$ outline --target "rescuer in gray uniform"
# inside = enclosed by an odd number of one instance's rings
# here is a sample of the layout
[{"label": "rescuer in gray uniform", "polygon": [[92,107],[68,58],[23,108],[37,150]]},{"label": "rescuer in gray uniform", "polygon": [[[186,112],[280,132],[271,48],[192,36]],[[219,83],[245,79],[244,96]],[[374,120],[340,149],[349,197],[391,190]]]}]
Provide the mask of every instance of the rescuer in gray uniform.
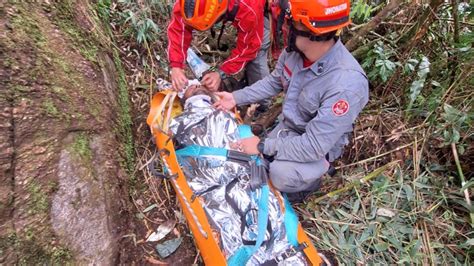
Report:
[{"label": "rescuer in gray uniform", "polygon": [[348,137],[352,130],[352,126],[358,115],[368,101],[368,82],[364,71],[338,38],[339,31],[349,23],[350,4],[348,0],[290,0],[290,12],[289,17],[290,29],[288,47],[281,55],[273,72],[262,80],[250,86],[232,93],[222,92],[216,94],[222,98],[214,105],[219,108],[229,110],[235,106],[259,102],[263,99],[270,98],[283,91],[285,95],[282,112],[277,126],[264,140],[254,137],[243,140],[239,143],[244,151],[250,154],[260,153],[274,158],[269,167],[269,174],[274,186],[282,192],[293,193],[302,196],[319,188],[321,176],[328,171],[329,163],[341,156],[343,147],[348,143]]}]

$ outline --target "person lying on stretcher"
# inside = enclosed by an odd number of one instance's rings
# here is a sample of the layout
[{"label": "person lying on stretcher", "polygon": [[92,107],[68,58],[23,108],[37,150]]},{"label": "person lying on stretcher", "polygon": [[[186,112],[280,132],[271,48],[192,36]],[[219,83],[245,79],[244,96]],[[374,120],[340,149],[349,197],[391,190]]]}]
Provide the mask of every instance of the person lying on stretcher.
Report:
[{"label": "person lying on stretcher", "polygon": [[[184,111],[170,122],[170,128],[176,148],[176,154],[189,186],[193,192],[192,199],[199,200],[205,211],[215,237],[224,252],[226,259],[230,261],[229,265],[257,265],[265,263],[282,263],[294,265],[306,265],[304,253],[299,251],[306,247],[305,243],[290,243],[290,239],[296,235],[296,228],[287,228],[285,223],[291,213],[283,213],[279,200],[281,200],[279,193],[273,191],[267,184],[266,173],[261,160],[256,156],[251,156],[238,151],[238,144],[241,140],[252,136],[250,128],[246,126],[240,126],[233,114],[225,111],[215,109],[212,105],[214,101],[212,93],[201,87],[190,87],[184,95]],[[297,216],[292,216],[293,221],[297,221]]]}]

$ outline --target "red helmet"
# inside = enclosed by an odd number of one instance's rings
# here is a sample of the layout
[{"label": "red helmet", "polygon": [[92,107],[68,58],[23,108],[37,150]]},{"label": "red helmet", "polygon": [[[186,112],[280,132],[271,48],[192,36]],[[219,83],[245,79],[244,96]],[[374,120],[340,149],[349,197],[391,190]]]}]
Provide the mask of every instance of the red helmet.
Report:
[{"label": "red helmet", "polygon": [[181,9],[181,13],[185,23],[193,28],[197,30],[202,31],[209,29],[227,10],[228,4],[228,0],[180,0]]},{"label": "red helmet", "polygon": [[314,34],[319,35],[338,30],[350,24],[350,0],[289,0],[289,7],[292,19],[296,22],[301,22],[306,27],[311,30]]}]

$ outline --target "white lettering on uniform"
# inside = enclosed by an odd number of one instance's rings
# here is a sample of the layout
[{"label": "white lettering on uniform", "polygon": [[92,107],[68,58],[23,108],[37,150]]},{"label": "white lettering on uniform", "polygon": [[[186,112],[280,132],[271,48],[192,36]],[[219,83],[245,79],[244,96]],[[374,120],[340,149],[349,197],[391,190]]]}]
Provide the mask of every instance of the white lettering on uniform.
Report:
[{"label": "white lettering on uniform", "polygon": [[347,3],[343,3],[343,4],[336,6],[328,8],[325,9],[325,15],[333,14],[347,9]]}]

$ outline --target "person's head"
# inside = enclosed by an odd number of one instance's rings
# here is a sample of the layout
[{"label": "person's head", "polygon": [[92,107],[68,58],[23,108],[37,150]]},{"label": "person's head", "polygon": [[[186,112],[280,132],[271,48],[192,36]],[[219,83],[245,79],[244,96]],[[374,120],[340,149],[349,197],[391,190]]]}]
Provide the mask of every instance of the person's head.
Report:
[{"label": "person's head", "polygon": [[228,4],[228,0],[179,0],[181,7],[181,14],[183,18],[185,23],[189,26],[197,30],[202,31],[206,30],[212,27],[227,10]]},{"label": "person's head", "polygon": [[338,35],[342,28],[350,24],[350,0],[289,0],[290,22],[290,34],[289,46],[290,50],[298,50],[302,52],[310,47],[312,42],[324,42],[332,40]]},{"label": "person's head", "polygon": [[195,85],[191,86],[185,91],[183,99],[185,103],[190,97],[200,95],[205,95],[210,97],[211,101],[214,102],[215,98],[214,94],[203,86],[202,86]]}]

